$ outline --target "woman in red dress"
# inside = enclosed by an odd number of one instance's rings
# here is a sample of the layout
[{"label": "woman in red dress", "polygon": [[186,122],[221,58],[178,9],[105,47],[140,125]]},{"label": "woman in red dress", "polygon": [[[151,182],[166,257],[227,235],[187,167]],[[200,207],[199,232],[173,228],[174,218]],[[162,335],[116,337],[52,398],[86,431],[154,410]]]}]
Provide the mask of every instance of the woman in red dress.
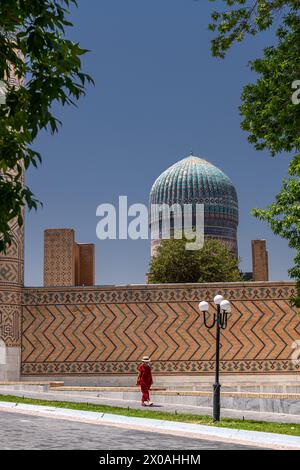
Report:
[{"label": "woman in red dress", "polygon": [[150,397],[149,393],[151,386],[153,383],[152,374],[151,370],[150,359],[148,356],[144,356],[142,360],[142,364],[139,366],[138,370],[139,372],[137,381],[137,385],[141,387],[142,397],[141,402],[142,406],[151,406],[154,404],[150,401]]}]

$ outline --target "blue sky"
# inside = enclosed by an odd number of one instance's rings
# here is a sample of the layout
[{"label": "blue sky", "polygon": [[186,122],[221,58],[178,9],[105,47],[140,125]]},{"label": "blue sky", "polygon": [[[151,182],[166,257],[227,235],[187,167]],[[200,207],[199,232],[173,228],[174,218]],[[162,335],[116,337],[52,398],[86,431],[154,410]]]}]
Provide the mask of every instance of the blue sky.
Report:
[{"label": "blue sky", "polygon": [[78,10],[72,10],[72,20],[75,26],[67,35],[91,51],[83,60],[84,69],[94,77],[96,86],[88,88],[86,97],[80,100],[78,108],[55,109],[55,114],[64,122],[58,136],[41,133],[35,146],[43,155],[42,167],[27,172],[27,183],[43,203],[43,208],[26,215],[26,263],[25,280],[27,285],[42,285],[43,261],[43,231],[47,228],[73,227],[78,242],[92,242],[96,244],[96,284],[119,284],[144,283],[149,261],[150,241],[113,240],[101,241],[96,238],[96,207],[102,203],[117,203],[119,195],[127,195],[129,203],[147,203],[150,189],[157,176],[175,162],[193,152],[221,168],[233,181],[239,197],[240,219],[238,235],[241,266],[244,271],[251,271],[251,238],[266,238],[268,243],[271,280],[288,280],[287,270],[292,264],[293,254],[285,241],[273,235],[267,225],[254,219],[250,214],[251,207],[263,207],[272,202],[281,185],[281,179],[287,172],[289,157],[284,155],[273,158],[266,152],[257,152],[247,141],[247,134],[241,131],[238,109],[243,85],[256,79],[247,66],[251,58],[259,57],[263,46],[270,44],[273,39],[272,32],[250,39],[232,49],[225,60],[211,58],[210,50],[211,33],[207,28],[212,10],[216,6],[207,0],[80,0]]}]

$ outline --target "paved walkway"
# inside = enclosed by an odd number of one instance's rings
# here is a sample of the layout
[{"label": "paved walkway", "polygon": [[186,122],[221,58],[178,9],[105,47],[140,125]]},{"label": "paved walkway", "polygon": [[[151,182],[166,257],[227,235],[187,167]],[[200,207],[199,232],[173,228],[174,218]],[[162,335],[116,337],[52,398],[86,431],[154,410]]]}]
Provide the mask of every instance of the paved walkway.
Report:
[{"label": "paved walkway", "polygon": [[89,424],[71,421],[63,421],[58,419],[0,412],[0,450],[36,449],[45,450],[75,450],[143,450],[200,450],[204,449],[221,450],[238,450],[255,449],[256,447],[208,440],[194,439],[185,437],[132,430],[103,425]]},{"label": "paved walkway", "polygon": [[[1,395],[11,395],[21,397],[33,398],[45,400],[74,402],[83,403],[88,403],[135,409],[142,409],[139,401],[108,398],[98,398],[90,395],[84,394],[84,392],[65,393],[57,391],[44,392],[30,391],[18,391],[6,390],[1,388],[0,393],[0,402],[1,400]],[[237,419],[241,419],[287,423],[300,424],[300,415],[296,415],[276,413],[271,413],[241,410],[221,409],[221,416]],[[151,407],[151,411],[157,411],[195,414],[202,415],[211,415],[213,410],[209,407],[190,406],[188,405],[162,404]]]}]

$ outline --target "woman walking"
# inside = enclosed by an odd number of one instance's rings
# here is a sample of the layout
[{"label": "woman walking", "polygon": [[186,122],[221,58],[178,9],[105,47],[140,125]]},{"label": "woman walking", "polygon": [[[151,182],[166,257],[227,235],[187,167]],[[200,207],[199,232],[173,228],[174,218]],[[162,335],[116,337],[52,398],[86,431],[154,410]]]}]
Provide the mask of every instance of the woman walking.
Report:
[{"label": "woman walking", "polygon": [[150,400],[150,395],[149,393],[151,386],[153,383],[151,368],[150,359],[147,355],[142,358],[142,362],[138,369],[139,372],[137,381],[137,385],[141,387],[142,397],[141,402],[142,406],[152,406],[153,404]]}]

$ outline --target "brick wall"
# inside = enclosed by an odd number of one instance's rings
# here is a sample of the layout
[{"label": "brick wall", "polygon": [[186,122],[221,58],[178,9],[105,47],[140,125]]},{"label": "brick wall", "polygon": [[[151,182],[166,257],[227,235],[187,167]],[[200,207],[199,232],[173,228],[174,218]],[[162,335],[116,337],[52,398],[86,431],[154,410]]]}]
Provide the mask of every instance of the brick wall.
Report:
[{"label": "brick wall", "polygon": [[77,244],[75,241],[75,233],[73,229],[47,229],[44,233],[44,287],[63,286],[93,286],[95,283],[95,248],[94,244]]},{"label": "brick wall", "polygon": [[204,299],[212,301],[215,294],[220,293],[232,301],[233,307],[227,330],[221,333],[221,373],[291,373],[300,371],[300,367],[291,360],[292,343],[300,338],[300,317],[298,312],[290,306],[288,301],[295,289],[295,283],[250,282],[246,283],[188,285],[160,285],[101,288],[25,288],[24,293],[22,347],[22,375],[103,375],[135,373],[141,357],[145,354],[151,355],[155,374],[212,374],[214,369],[214,332],[205,329],[202,317],[198,311],[198,302]]},{"label": "brick wall", "polygon": [[77,245],[79,254],[79,258],[80,268],[79,270],[77,286],[95,286],[95,244],[87,244],[81,243]]},{"label": "brick wall", "polygon": [[44,286],[75,286],[75,268],[76,258],[75,237],[75,233],[73,229],[47,229],[44,233]]},{"label": "brick wall", "polygon": [[269,281],[268,257],[268,253],[266,244],[266,240],[252,240],[252,255],[253,277],[253,281]]}]

